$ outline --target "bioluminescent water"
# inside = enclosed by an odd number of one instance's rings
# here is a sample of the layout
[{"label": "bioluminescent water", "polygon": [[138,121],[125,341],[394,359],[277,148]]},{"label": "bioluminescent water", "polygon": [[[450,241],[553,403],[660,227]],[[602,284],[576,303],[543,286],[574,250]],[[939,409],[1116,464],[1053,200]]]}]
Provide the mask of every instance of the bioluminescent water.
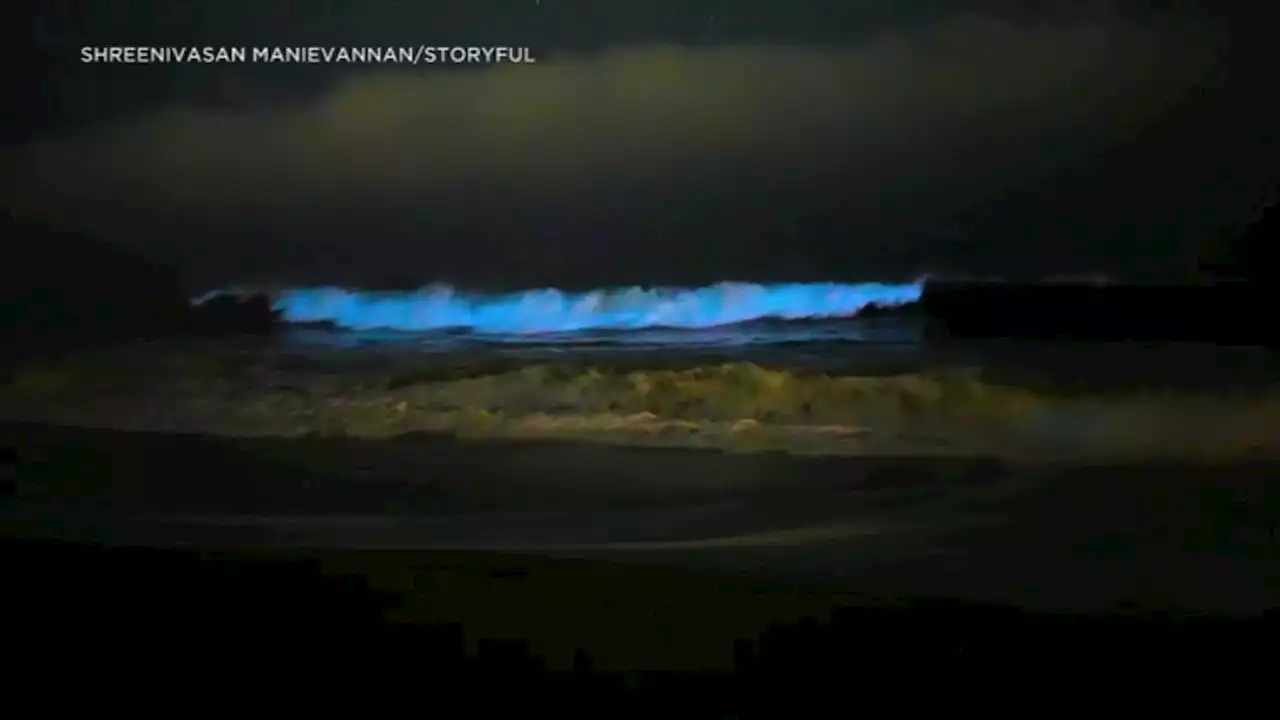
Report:
[{"label": "bioluminescent water", "polygon": [[[767,319],[793,320],[850,317],[870,306],[893,307],[916,302],[923,292],[924,281],[905,283],[803,283],[779,284],[723,283],[706,287],[683,289],[634,287],[577,292],[541,289],[501,294],[466,292],[447,286],[434,286],[407,292],[382,292],[351,290],[337,287],[291,288],[272,293],[275,307],[287,322],[304,323],[330,322],[344,329],[416,331],[455,329],[479,333],[520,334],[661,328],[710,328]],[[219,291],[195,300],[197,304],[219,295],[236,291]]]}]

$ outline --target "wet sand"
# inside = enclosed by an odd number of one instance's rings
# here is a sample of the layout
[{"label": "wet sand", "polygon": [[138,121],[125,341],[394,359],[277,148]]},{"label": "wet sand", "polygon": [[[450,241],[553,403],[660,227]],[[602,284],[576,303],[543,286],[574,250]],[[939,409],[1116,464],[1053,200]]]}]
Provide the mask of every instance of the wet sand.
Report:
[{"label": "wet sand", "polygon": [[3,442],[16,453],[3,520],[7,534],[123,545],[244,548],[482,552],[616,561],[834,584],[875,596],[939,596],[1008,603],[1028,608],[1105,611],[1124,606],[1252,613],[1280,604],[1280,489],[1274,464],[1138,463],[1102,466],[1015,463],[987,458],[798,457],[781,454],[730,455],[697,450],[614,448],[592,444],[471,440],[422,433],[382,442],[347,438],[237,439],[73,429],[13,423],[3,425]]}]

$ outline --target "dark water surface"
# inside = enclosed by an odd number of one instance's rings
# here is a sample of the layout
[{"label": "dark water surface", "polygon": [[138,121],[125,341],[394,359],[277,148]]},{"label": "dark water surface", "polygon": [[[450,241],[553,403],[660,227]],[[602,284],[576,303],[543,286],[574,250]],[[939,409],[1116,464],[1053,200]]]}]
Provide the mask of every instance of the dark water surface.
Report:
[{"label": "dark water surface", "polygon": [[846,320],[760,322],[709,329],[655,329],[511,335],[438,332],[352,331],[300,326],[292,327],[270,345],[269,352],[314,361],[384,367],[428,365],[493,369],[552,363],[578,367],[601,366],[616,370],[686,368],[727,363],[752,363],[778,370],[839,375],[894,375],[947,370],[979,370],[985,380],[1038,388],[1066,390],[1113,390],[1170,389],[1200,391],[1270,385],[1280,379],[1280,353],[1264,348],[1175,343],[1058,342],[1003,339],[972,341],[950,340],[928,329],[924,321],[914,317],[878,317]]}]

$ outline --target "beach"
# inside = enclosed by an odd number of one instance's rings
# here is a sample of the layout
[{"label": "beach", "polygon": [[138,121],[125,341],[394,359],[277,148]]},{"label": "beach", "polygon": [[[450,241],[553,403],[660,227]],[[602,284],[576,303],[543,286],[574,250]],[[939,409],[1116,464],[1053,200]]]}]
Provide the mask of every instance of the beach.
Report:
[{"label": "beach", "polygon": [[[479,634],[527,636],[561,667],[571,663],[574,646],[593,649],[602,667],[725,668],[735,637],[749,636],[779,617],[817,616],[831,607],[941,597],[1057,612],[1162,612],[1255,614],[1280,604],[1280,496],[1276,491],[1274,407],[1261,365],[1236,364],[1240,388],[1189,371],[1221,360],[1181,348],[1140,350],[1126,379],[1122,362],[1084,363],[1062,351],[1061,368],[1091,382],[1069,386],[1039,363],[997,365],[969,350],[933,365],[918,346],[889,345],[851,360],[849,347],[815,353],[815,345],[573,352],[558,344],[427,350],[353,336],[329,336],[330,346],[260,338],[132,344],[20,368],[0,394],[10,496],[0,517],[6,536],[119,548],[164,548],[315,561],[337,576],[356,576],[401,598],[396,617],[462,622]],[[1142,352],[1181,360],[1181,375],[1205,384],[1172,387],[1154,372],[1140,384]],[[703,625],[710,606],[738,619],[685,638],[656,641],[670,624]],[[495,591],[511,601],[494,610]]]}]

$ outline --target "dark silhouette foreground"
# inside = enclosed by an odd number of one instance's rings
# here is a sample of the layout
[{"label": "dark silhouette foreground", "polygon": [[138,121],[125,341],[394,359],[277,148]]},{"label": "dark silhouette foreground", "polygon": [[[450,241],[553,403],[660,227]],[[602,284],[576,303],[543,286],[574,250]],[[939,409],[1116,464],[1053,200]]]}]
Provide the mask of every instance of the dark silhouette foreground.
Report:
[{"label": "dark silhouette foreground", "polygon": [[1010,284],[929,282],[920,305],[943,335],[962,338],[1011,337],[1041,340],[1175,342],[1203,342],[1220,344],[1275,346],[1280,339],[1280,326],[1266,319],[1267,310],[1280,300],[1280,260],[1276,255],[1280,242],[1280,206],[1272,205],[1254,224],[1207,247],[1198,272],[1203,282],[1194,285],[1144,286],[1082,284]]},{"label": "dark silhouette foreground", "polygon": [[[653,672],[624,676],[594,672],[591,648],[578,648],[574,671],[548,672],[523,637],[519,618],[524,604],[548,600],[528,591],[511,560],[475,555],[465,559],[369,552],[358,557],[369,568],[391,564],[417,575],[417,593],[427,597],[451,576],[504,581],[504,592],[475,595],[477,610],[509,617],[507,636],[481,636],[461,623],[387,621],[386,616],[403,598],[371,590],[359,575],[323,575],[317,558],[287,561],[242,554],[106,549],[71,545],[6,542],[6,649],[24,668],[56,673],[62,683],[144,678],[152,687],[219,677],[219,696],[256,696],[260,684],[284,693],[293,678],[311,685],[334,681],[347,688],[412,681],[427,703],[464,700],[470,708],[501,704],[530,709],[533,701],[551,701],[589,716],[619,702],[642,702],[660,708],[770,717],[796,703],[796,692],[850,693],[849,679],[871,673],[924,675],[997,671],[1070,672],[1073,677],[1179,671],[1258,671],[1276,660],[1267,634],[1275,632],[1274,618],[1246,621],[1148,616],[1097,618],[1027,614],[1012,608],[926,600],[902,601],[895,607],[845,607],[826,620],[777,623],[757,637],[741,637],[734,646],[734,673],[687,675]],[[637,606],[639,611],[707,600],[668,586],[659,591],[638,585],[617,587],[610,597],[576,600]],[[590,565],[560,574],[564,597],[583,592]],[[641,631],[698,634],[699,627],[641,627]],[[714,613],[732,614],[738,609],[730,600],[714,606]],[[299,703],[317,695],[315,690],[298,695]]]},{"label": "dark silhouette foreground", "polygon": [[9,257],[0,266],[0,344],[7,362],[132,340],[186,335],[270,333],[278,324],[278,317],[265,297],[223,298],[199,307],[191,306],[177,278],[159,266],[113,245],[6,214],[0,220],[0,235],[6,239]]},{"label": "dark silhouette foreground", "polygon": [[943,336],[962,338],[1024,338],[1033,340],[1171,342],[1209,343],[1248,346],[1274,346],[1280,339],[1280,328],[1265,319],[1265,308],[1277,299],[1275,288],[1236,281],[1194,286],[1068,285],[928,283],[920,304]]},{"label": "dark silhouette foreground", "polygon": [[1273,204],[1262,211],[1261,217],[1238,233],[1227,233],[1205,249],[1201,262],[1201,271],[1210,277],[1231,278],[1264,287],[1280,280],[1280,204]]}]

